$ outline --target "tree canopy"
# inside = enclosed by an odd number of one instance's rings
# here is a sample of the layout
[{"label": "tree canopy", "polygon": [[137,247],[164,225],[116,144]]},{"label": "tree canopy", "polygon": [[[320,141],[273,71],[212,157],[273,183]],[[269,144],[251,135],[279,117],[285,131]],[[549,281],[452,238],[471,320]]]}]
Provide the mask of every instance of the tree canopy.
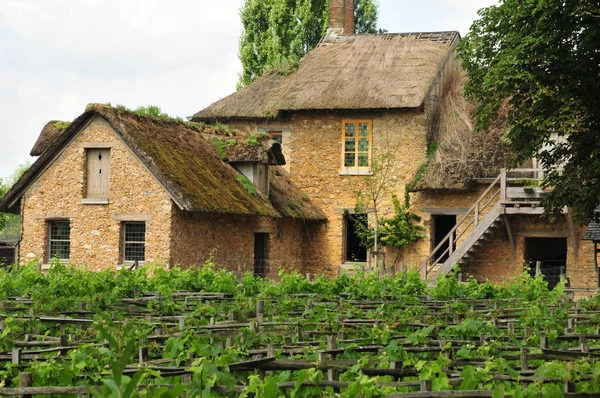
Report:
[{"label": "tree canopy", "polygon": [[[296,65],[305,54],[316,46],[327,29],[329,12],[328,7],[328,0],[246,0],[239,13],[244,27],[239,46],[239,55],[243,68],[238,85],[242,87],[252,82],[262,75],[265,71],[272,67]],[[355,6],[355,33],[375,33],[378,13],[378,0],[354,0]]]},{"label": "tree canopy", "polygon": [[555,188],[544,199],[545,210],[551,214],[558,214],[565,205],[572,208],[582,221],[588,220],[600,202],[600,8],[598,0],[501,0],[499,4],[479,11],[480,18],[476,20],[461,45],[462,65],[469,75],[466,91],[467,96],[479,103],[476,114],[479,128],[485,128],[506,111],[508,128],[504,138],[513,149],[515,165],[535,156],[546,170],[543,186]]}]

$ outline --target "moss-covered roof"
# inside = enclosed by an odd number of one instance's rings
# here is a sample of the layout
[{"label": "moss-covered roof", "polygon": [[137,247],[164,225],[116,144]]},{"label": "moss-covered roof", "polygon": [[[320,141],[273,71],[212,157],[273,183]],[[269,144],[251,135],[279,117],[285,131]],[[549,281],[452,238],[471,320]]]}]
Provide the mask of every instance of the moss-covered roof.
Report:
[{"label": "moss-covered roof", "polygon": [[280,167],[272,167],[270,178],[270,192],[269,199],[276,208],[283,216],[314,221],[322,221],[327,219],[325,213],[317,206],[310,199],[301,189],[292,182],[287,171]]},{"label": "moss-covered roof", "polygon": [[47,123],[42,130],[36,142],[30,152],[30,156],[40,156],[61,134],[69,126],[70,122],[58,121],[59,120],[54,120]]},{"label": "moss-covered roof", "polygon": [[[184,210],[249,215],[281,216],[265,196],[248,192],[237,179],[237,171],[220,158],[212,142],[207,137],[214,133],[210,127],[173,120],[163,120],[149,116],[141,116],[106,105],[94,104],[73,122],[49,147],[5,196],[0,203],[0,208],[4,211],[19,212],[8,205],[19,198],[33,179],[83,126],[91,118],[99,116],[105,119],[128,146],[155,176]],[[263,156],[283,159],[278,146],[263,142],[259,145],[253,145],[272,154]],[[241,149],[247,142],[238,142]]]}]

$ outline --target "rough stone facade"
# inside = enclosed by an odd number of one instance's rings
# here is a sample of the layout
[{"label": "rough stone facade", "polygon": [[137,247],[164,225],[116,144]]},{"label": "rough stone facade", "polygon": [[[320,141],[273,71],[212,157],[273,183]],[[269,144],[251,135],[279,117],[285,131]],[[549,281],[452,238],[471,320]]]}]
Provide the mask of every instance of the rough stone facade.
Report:
[{"label": "rough stone facade", "polygon": [[518,277],[525,271],[526,243],[526,238],[565,238],[567,243],[567,252],[566,275],[569,279],[570,285],[574,287],[587,288],[597,287],[597,279],[593,261],[593,246],[591,242],[581,240],[584,228],[575,226],[575,235],[578,242],[578,249],[576,253],[572,234],[567,221],[563,219],[553,223],[542,221],[539,216],[529,215],[511,215],[508,222],[515,239],[515,251],[513,252],[508,236],[507,230],[504,226],[492,236],[482,249],[465,268],[466,272],[479,280],[488,280],[494,283],[503,283]]},{"label": "rough stone facade", "polygon": [[[284,144],[290,175],[294,181],[328,216],[328,224],[322,227],[324,239],[312,242],[316,249],[308,249],[313,253],[322,253],[311,269],[311,273],[335,274],[338,266],[344,262],[344,209],[353,210],[357,201],[354,193],[360,186],[363,176],[341,174],[342,122],[346,119],[364,119],[373,121],[373,148],[394,152],[393,171],[395,192],[402,200],[405,184],[412,180],[415,172],[426,159],[426,132],[428,127],[427,112],[421,110],[362,113],[326,112],[296,112],[283,118],[262,122],[231,122],[232,127],[255,131],[268,124],[289,127],[290,133],[285,137]],[[509,216],[509,222],[514,234],[516,250],[514,254],[505,227],[501,226],[465,268],[464,272],[480,280],[489,280],[495,283],[507,282],[520,275],[524,271],[525,251],[525,236],[547,236],[549,230],[567,239],[567,274],[572,287],[593,287],[596,283],[596,276],[593,264],[593,245],[589,242],[578,240],[579,250],[576,256],[570,229],[564,220],[555,225],[545,222],[538,216],[514,216]],[[433,216],[451,214],[460,219],[489,186],[490,181],[476,184],[468,191],[424,191],[411,194],[411,207],[421,218],[421,223],[426,229],[427,238],[402,249],[399,254],[396,250],[387,249],[386,261],[389,266],[396,260],[395,265],[416,269],[433,250]],[[499,197],[492,198],[498,189],[496,185],[482,201],[482,205],[492,199],[489,206],[479,214],[481,221]],[[390,215],[392,211],[390,199],[386,199],[380,209],[380,215]],[[459,239],[458,243],[465,239],[474,227],[470,225]],[[583,228],[576,227],[579,235]]]},{"label": "rough stone facade", "polygon": [[289,218],[281,219],[253,216],[241,216],[226,214],[184,213],[174,206],[172,222],[172,254],[171,263],[185,268],[201,265],[211,256],[214,263],[240,276],[248,272],[254,273],[254,251],[255,233],[266,234],[265,273],[271,277],[276,277],[280,269],[295,270],[305,273],[309,272],[314,259],[313,255],[304,250],[309,246],[312,235],[309,230],[319,227],[323,223],[307,223]]},{"label": "rough stone facade", "polygon": [[[144,220],[146,224],[146,262],[168,263],[170,253],[171,199],[163,188],[117,137],[112,129],[102,118],[96,117],[85,127],[27,190],[22,198],[23,236],[20,246],[20,257],[22,261],[37,259],[48,264],[48,224],[50,220],[69,220],[71,228],[70,247],[70,262],[96,270],[115,267],[122,262],[122,222]],[[110,192],[107,204],[84,204],[86,181],[86,147],[110,147]]]}]

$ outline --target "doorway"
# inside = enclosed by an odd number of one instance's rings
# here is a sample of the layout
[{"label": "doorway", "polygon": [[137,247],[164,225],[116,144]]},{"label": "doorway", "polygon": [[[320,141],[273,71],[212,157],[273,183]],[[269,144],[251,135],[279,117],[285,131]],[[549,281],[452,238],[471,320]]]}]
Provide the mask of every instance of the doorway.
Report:
[{"label": "doorway", "polygon": [[536,271],[536,263],[540,261],[540,270],[544,278],[548,283],[548,288],[552,289],[559,283],[561,274],[566,274],[567,254],[567,238],[525,238],[525,259],[530,265],[530,272],[533,277]]},{"label": "doorway", "polygon": [[266,277],[268,270],[266,266],[266,253],[267,233],[254,233],[254,276],[262,278]]},{"label": "doorway", "polygon": [[[436,248],[454,227],[456,225],[457,217],[456,215],[432,215],[432,249]],[[434,261],[438,260],[442,262],[446,260],[449,256],[449,241],[448,241],[434,253]],[[453,249],[456,248],[456,243],[454,238]]]},{"label": "doorway", "polygon": [[344,217],[344,229],[345,233],[344,240],[344,262],[367,262],[367,249],[360,245],[360,239],[357,234],[357,228],[365,227],[365,230],[368,226],[368,214],[346,214]]}]

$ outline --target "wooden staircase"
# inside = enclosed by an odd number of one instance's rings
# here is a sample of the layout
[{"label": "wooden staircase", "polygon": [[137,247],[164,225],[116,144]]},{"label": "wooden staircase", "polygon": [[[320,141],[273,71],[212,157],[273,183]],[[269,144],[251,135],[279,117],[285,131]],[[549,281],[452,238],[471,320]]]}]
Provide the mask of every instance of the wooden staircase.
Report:
[{"label": "wooden staircase", "polygon": [[493,234],[502,227],[506,227],[514,251],[515,244],[507,218],[509,214],[542,214],[543,208],[539,206],[543,191],[538,188],[530,188],[514,185],[523,185],[524,180],[531,180],[535,182],[535,178],[525,178],[507,177],[507,172],[511,175],[530,175],[537,176],[541,173],[541,169],[516,169],[508,172],[504,170],[490,185],[467,212],[437,246],[431,252],[420,268],[423,279],[434,282],[438,275],[449,273],[455,265],[464,266],[478,253]]}]

